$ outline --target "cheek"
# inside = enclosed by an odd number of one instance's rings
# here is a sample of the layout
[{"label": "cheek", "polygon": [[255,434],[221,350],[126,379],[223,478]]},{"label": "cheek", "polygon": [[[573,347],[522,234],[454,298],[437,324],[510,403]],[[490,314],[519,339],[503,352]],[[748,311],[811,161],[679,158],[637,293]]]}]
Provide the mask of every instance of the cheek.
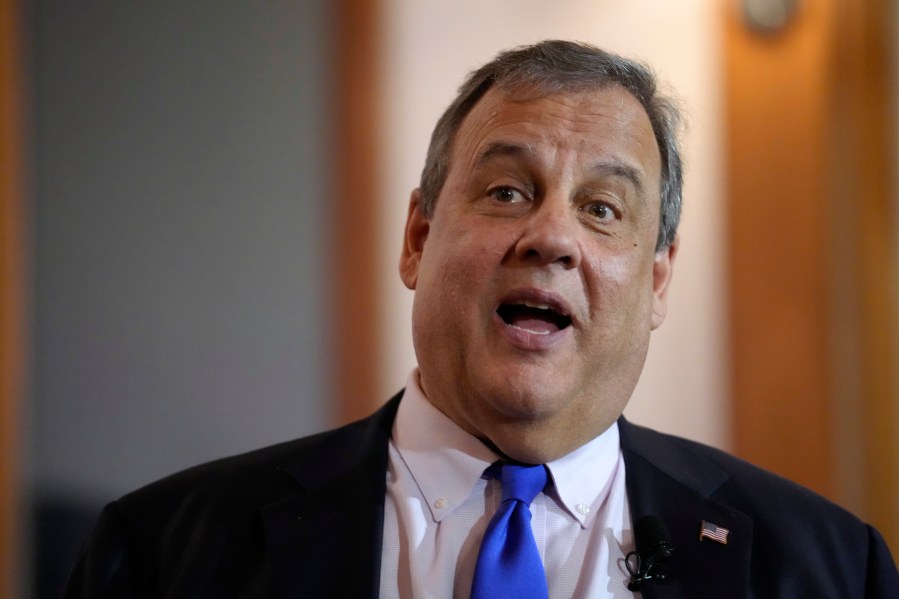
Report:
[{"label": "cheek", "polygon": [[636,255],[608,254],[604,256],[591,259],[587,287],[589,295],[591,313],[606,321],[610,319],[620,321],[649,311],[653,294],[652,261]]},{"label": "cheek", "polygon": [[[443,276],[448,284],[456,279],[456,286],[469,289],[481,279],[474,278],[476,274],[486,272],[502,262],[507,246],[503,232],[496,229],[472,227],[456,227],[442,234],[434,256],[437,268],[443,271]],[[445,291],[458,291],[455,289],[448,289]]]},{"label": "cheek", "polygon": [[[422,260],[419,286],[416,292],[417,299],[426,300],[430,306],[429,310],[436,320],[444,321],[444,327],[455,321],[459,321],[478,306],[480,298],[484,292],[484,283],[492,280],[489,271],[490,266],[489,261],[494,252],[484,245],[479,237],[459,230],[453,230],[428,240],[431,247],[426,247]],[[439,307],[440,313],[434,313]]]}]

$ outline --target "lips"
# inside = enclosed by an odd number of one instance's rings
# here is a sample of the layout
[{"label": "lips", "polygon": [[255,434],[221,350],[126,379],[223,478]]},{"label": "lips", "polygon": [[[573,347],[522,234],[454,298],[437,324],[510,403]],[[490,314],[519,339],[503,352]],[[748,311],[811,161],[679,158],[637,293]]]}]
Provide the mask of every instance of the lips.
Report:
[{"label": "lips", "polygon": [[549,335],[565,329],[572,324],[570,312],[563,300],[554,294],[533,290],[521,290],[507,296],[496,310],[497,315],[508,325],[535,335]]}]

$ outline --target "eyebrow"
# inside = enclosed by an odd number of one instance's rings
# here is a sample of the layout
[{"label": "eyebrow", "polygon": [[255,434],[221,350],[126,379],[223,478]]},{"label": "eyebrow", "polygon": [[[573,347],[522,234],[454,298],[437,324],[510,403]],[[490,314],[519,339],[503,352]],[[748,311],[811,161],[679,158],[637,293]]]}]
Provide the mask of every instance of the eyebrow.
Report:
[{"label": "eyebrow", "polygon": [[518,144],[507,142],[493,142],[486,146],[479,156],[475,164],[476,168],[482,167],[492,159],[496,157],[533,157],[534,153],[531,148]]},{"label": "eyebrow", "polygon": [[615,161],[605,161],[595,164],[591,169],[593,172],[603,176],[613,176],[627,180],[634,187],[636,192],[641,198],[645,196],[642,177],[639,169],[632,166]]},{"label": "eyebrow", "polygon": [[[640,170],[632,166],[618,161],[599,161],[591,167],[590,171],[599,176],[611,176],[623,179],[629,182],[641,198],[645,196],[643,181]],[[529,146],[508,142],[499,141],[490,144],[482,151],[475,164],[475,168],[480,168],[484,166],[496,157],[507,157],[518,158],[522,157],[533,158],[535,153]]]}]

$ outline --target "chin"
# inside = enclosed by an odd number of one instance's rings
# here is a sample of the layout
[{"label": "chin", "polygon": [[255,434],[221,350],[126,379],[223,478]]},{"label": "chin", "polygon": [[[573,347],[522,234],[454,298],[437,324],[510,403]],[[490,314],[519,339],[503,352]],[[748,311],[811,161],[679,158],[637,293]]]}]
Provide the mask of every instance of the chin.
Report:
[{"label": "chin", "polygon": [[558,389],[547,390],[543,385],[537,386],[519,385],[502,386],[489,396],[486,400],[504,419],[528,422],[537,421],[551,416],[564,408],[564,394],[560,394]]}]

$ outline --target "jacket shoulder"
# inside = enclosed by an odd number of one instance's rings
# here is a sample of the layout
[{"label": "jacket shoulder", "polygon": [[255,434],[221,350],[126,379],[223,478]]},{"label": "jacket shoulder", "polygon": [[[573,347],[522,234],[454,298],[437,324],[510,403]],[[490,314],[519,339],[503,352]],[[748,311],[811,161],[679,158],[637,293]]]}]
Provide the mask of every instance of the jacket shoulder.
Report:
[{"label": "jacket shoulder", "polygon": [[398,396],[370,417],[333,430],[194,466],[131,492],[106,506],[70,579],[66,597],[261,596],[268,593],[269,567],[265,560],[267,540],[264,518],[267,507],[320,491],[322,496],[340,497],[345,488],[374,488],[368,492],[375,494],[379,477],[383,496],[388,438],[398,402]]},{"label": "jacket shoulder", "polygon": [[[374,414],[364,419],[327,431],[204,463],[172,474],[125,495],[116,502],[123,513],[137,511],[144,515],[156,512],[164,514],[177,511],[182,504],[200,503],[205,506],[217,505],[224,509],[256,508],[298,490],[297,470],[320,471],[323,458],[335,465],[333,469],[370,459],[375,447],[382,446],[386,456],[386,443],[399,398],[395,398]],[[321,481],[321,477],[309,478],[309,485]]]},{"label": "jacket shoulder", "polygon": [[[810,489],[720,450],[700,443],[632,424],[622,419],[619,423],[622,450],[625,456],[630,499],[637,512],[645,514],[663,513],[675,526],[687,505],[697,513],[736,514],[734,521],[749,522],[745,533],[751,535],[751,584],[759,596],[813,596],[813,589],[821,589],[821,597],[894,597],[899,584],[899,576],[884,540],[876,530],[842,507]],[[681,542],[684,547],[694,542],[694,530]],[[660,487],[668,492],[659,498]]]},{"label": "jacket shoulder", "polygon": [[797,483],[719,449],[691,440],[625,422],[622,427],[622,448],[656,468],[706,496],[725,500],[738,509],[771,517],[784,510],[796,511],[810,516],[822,512],[829,518],[844,520],[848,523],[859,521],[854,515],[821,495]]}]

